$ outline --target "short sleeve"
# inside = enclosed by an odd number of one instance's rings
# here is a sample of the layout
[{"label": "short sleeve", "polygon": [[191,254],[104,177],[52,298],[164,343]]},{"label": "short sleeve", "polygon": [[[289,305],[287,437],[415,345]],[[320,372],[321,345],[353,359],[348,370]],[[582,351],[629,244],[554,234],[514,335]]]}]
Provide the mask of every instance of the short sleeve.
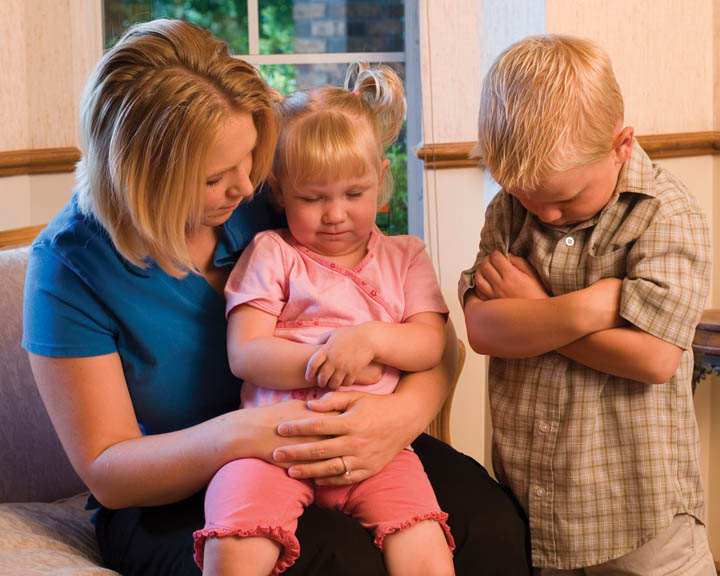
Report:
[{"label": "short sleeve", "polygon": [[109,316],[92,291],[68,263],[44,244],[38,244],[31,247],[24,289],[23,314],[23,336],[22,345],[27,351],[40,355],[56,357],[82,357],[102,355],[117,351],[115,333]]},{"label": "short sleeve", "polygon": [[652,223],[636,241],[627,256],[627,274],[623,284],[620,312],[623,317],[639,328],[655,336],[685,349],[691,346],[696,326],[704,307],[709,288],[711,263],[710,258],[711,248],[709,230],[705,217],[700,211],[673,215]]},{"label": "short sleeve", "polygon": [[278,317],[287,301],[284,242],[274,231],[260,232],[242,253],[237,263],[234,267],[226,284],[225,290],[226,306],[226,317],[232,309],[242,304],[248,304]]},{"label": "short sleeve", "polygon": [[411,255],[407,275],[404,283],[405,301],[405,307],[403,317],[403,321],[416,314],[424,312],[436,312],[442,314],[447,314],[448,310],[440,289],[434,269],[423,242],[415,237],[409,237],[411,241],[409,248]]},{"label": "short sleeve", "polygon": [[511,198],[505,191],[501,191],[494,196],[486,211],[484,223],[481,231],[479,247],[473,265],[468,269],[461,272],[458,287],[458,296],[462,306],[467,292],[475,287],[474,276],[475,272],[485,257],[497,250],[507,255],[511,239],[509,238],[510,224],[512,217]]}]

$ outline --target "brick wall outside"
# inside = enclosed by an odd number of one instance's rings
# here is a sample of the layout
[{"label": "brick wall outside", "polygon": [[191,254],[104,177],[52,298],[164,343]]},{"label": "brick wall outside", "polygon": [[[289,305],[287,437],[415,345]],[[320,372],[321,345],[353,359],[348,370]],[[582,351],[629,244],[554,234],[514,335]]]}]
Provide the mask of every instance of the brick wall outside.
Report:
[{"label": "brick wall outside", "polygon": [[[318,0],[294,0],[293,5],[295,44],[295,53],[366,52],[402,52],[404,48],[404,0],[330,0],[322,2]],[[297,88],[302,89],[325,84],[343,85],[346,65],[331,65],[297,65]]]}]

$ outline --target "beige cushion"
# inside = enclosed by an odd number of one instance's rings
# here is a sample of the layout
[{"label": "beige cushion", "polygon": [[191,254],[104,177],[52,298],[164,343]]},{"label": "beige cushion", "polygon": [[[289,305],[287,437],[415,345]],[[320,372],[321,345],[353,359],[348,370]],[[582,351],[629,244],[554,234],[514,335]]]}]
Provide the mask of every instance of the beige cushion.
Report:
[{"label": "beige cushion", "polygon": [[88,494],[81,494],[68,499],[52,503],[28,503],[0,504],[0,573],[4,576],[45,576],[49,574],[76,575],[116,575],[114,571],[99,567],[100,559],[90,518],[91,512],[83,509]]},{"label": "beige cushion", "polygon": [[55,433],[32,377],[27,353],[21,348],[23,288],[29,248],[23,248],[0,251],[0,502],[18,501],[51,501],[87,490],[73,470]]}]

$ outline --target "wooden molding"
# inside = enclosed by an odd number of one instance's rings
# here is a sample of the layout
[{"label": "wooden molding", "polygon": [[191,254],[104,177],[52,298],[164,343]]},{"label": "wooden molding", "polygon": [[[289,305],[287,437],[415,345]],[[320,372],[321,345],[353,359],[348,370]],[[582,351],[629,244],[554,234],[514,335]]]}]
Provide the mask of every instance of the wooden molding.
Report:
[{"label": "wooden molding", "polygon": [[0,231],[0,250],[30,244],[41,230],[46,226],[44,225],[40,225],[36,226],[33,226]]},{"label": "wooden molding", "polygon": [[[720,131],[708,131],[703,132],[660,134],[637,136],[637,140],[649,156],[654,159],[708,155],[720,154]],[[456,142],[451,143],[425,144],[418,150],[417,156],[424,161],[426,169],[439,169],[455,167],[476,167],[481,165],[481,159],[470,157],[475,142]]]},{"label": "wooden molding", "polygon": [[70,172],[74,171],[75,165],[81,158],[81,153],[79,149],[74,147],[67,147],[63,148],[54,148],[27,150],[0,151],[0,176]]}]

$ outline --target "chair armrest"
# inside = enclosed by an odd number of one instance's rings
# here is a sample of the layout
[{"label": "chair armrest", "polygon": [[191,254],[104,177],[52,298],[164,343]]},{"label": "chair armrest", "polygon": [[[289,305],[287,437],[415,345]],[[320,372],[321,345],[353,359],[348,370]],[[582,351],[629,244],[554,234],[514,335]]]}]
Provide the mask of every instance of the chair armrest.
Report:
[{"label": "chair armrest", "polygon": [[452,402],[457,383],[464,365],[466,354],[466,350],[463,342],[458,339],[458,362],[454,377],[447,397],[441,409],[429,425],[426,432],[436,438],[448,444],[451,444],[450,427],[450,422]]}]

